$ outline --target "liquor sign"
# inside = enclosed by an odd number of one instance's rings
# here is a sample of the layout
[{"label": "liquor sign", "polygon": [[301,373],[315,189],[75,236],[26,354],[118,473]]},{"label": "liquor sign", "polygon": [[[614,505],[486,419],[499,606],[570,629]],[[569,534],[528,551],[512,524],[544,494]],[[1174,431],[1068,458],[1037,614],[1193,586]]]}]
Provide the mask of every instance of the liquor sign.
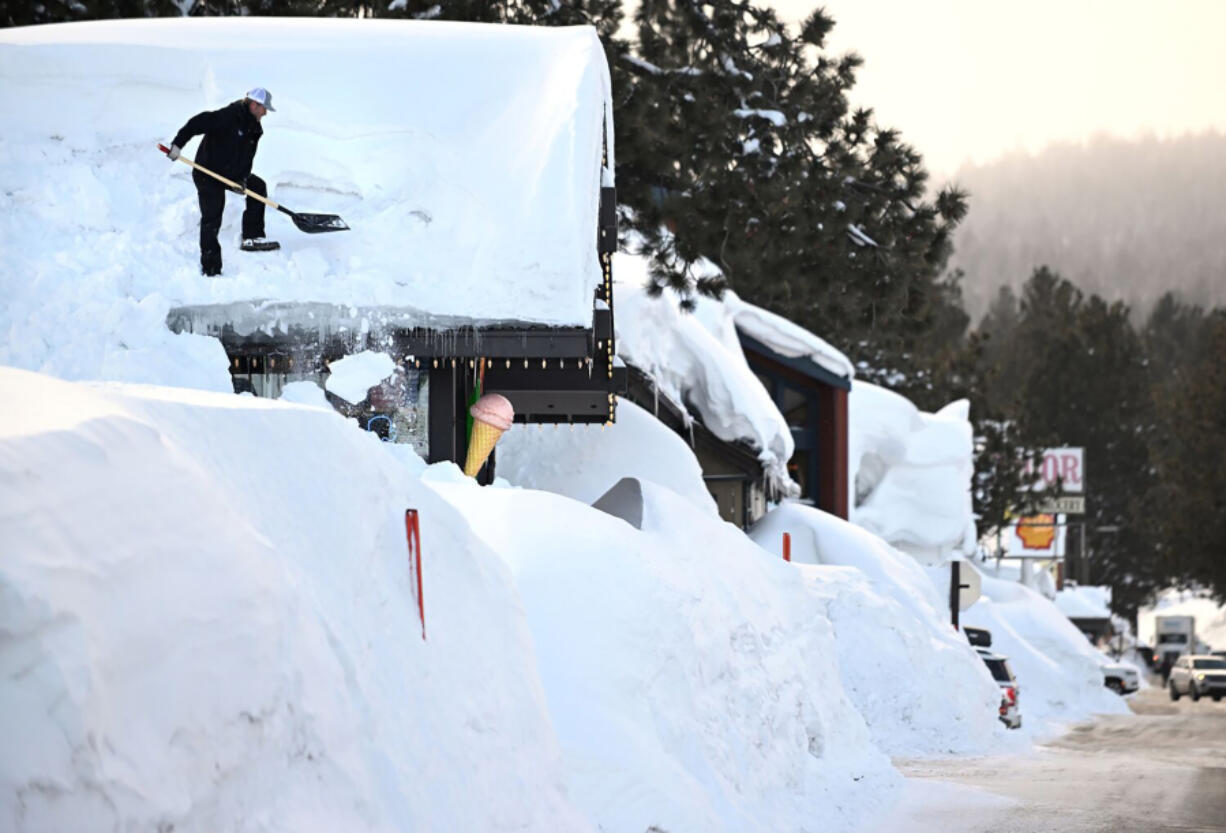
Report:
[{"label": "liquor sign", "polygon": [[1038,471],[1034,471],[1034,465],[1028,460],[1025,472],[1032,481],[1036,491],[1041,491],[1059,488],[1064,494],[1083,494],[1085,490],[1084,469],[1084,449],[1071,447],[1045,449],[1038,465]]}]

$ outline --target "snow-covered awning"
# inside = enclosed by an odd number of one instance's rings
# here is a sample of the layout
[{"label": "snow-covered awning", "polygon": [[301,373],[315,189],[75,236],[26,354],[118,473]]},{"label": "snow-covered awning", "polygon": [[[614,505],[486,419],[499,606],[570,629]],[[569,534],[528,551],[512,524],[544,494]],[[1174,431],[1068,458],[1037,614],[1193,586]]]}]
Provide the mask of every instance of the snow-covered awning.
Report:
[{"label": "snow-covered awning", "polygon": [[694,313],[682,313],[674,297],[651,298],[646,291],[647,263],[641,255],[620,252],[615,258],[614,273],[618,281],[615,286],[617,353],[654,379],[661,393],[680,408],[698,418],[714,435],[727,442],[745,441],[755,450],[768,480],[777,494],[794,495],[799,491],[786,470],[795,447],[790,429],[763,385],[750,369],[737,338],[730,311],[719,301],[699,297]]},{"label": "snow-covered awning", "polygon": [[800,326],[778,315],[742,300],[729,290],[724,297],[724,304],[731,314],[737,330],[784,357],[805,360],[839,378],[849,382],[854,376],[854,368],[850,360],[841,352],[819,337]]},{"label": "snow-covered awning", "polygon": [[[0,166],[5,210],[1,238],[22,243],[3,247],[3,273],[79,285],[86,274],[95,300],[157,296],[174,306],[250,301],[309,301],[419,310],[437,318],[589,327],[601,272],[595,245],[601,185],[612,185],[611,85],[603,48],[592,27],[521,27],[437,22],[262,18],[115,21],[16,28],[0,31],[0,111],[6,115]],[[267,181],[273,198],[296,211],[340,213],[353,231],[304,236],[276,212],[269,212],[268,233],[283,242],[280,253],[253,255],[237,251],[240,202],[230,198],[222,234],[224,278],[210,281],[199,276],[196,194],[186,165],[169,163],[156,149],[195,113],[224,106],[257,85],[273,92],[277,110],[267,116],[254,170]],[[608,170],[601,169],[607,142]]]}]

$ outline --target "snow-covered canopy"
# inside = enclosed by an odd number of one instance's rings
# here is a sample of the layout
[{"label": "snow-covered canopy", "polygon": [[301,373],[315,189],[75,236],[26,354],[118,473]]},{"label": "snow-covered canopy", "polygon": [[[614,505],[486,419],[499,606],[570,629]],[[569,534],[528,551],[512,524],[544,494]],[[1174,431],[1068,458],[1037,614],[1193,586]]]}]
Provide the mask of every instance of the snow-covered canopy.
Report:
[{"label": "snow-covered canopy", "polygon": [[824,340],[800,326],[780,316],[744,301],[731,291],[724,294],[723,303],[731,315],[737,329],[785,357],[806,359],[838,376],[850,379],[854,377],[854,367],[847,357]]},{"label": "snow-covered canopy", "polygon": [[[437,22],[231,18],[68,23],[0,31],[0,111],[6,115],[0,150],[0,324],[4,330],[40,306],[20,285],[43,285],[38,332],[54,331],[83,306],[62,289],[53,310],[46,310],[47,285],[87,286],[94,303],[108,296],[141,299],[156,294],[158,307],[258,299],[389,306],[477,322],[508,321],[587,326],[591,321],[593,292],[601,278],[595,245],[605,139],[612,169],[610,79],[602,46],[592,27],[521,27]],[[194,113],[224,106],[257,85],[272,91],[277,111],[267,115],[254,171],[268,182],[271,197],[296,211],[338,213],[352,231],[305,236],[274,210],[268,213],[268,232],[285,247],[279,254],[250,255],[237,251],[240,200],[229,197],[222,234],[224,278],[209,280],[199,276],[197,197],[186,164],[170,163],[158,151]]]},{"label": "snow-covered canopy", "polygon": [[694,314],[682,313],[674,297],[651,298],[646,291],[647,263],[640,255],[618,253],[614,261],[617,347],[620,356],[653,377],[663,395],[697,417],[717,436],[726,441],[745,441],[757,450],[768,478],[781,493],[794,494],[797,488],[787,475],[786,466],[795,448],[790,429],[766,390],[749,367],[737,338],[731,310],[718,301],[702,298]]}]

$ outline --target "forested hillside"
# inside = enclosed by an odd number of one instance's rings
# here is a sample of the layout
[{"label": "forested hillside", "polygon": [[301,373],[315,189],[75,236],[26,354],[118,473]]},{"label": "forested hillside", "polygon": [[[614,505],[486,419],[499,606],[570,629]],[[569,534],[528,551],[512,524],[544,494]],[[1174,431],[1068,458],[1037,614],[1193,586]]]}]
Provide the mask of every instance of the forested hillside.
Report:
[{"label": "forested hillside", "polygon": [[1226,135],[1209,133],[1168,140],[1152,138],[1131,141],[1102,137],[1083,145],[1055,145],[1036,155],[1011,155],[984,166],[962,169],[955,181],[971,193],[969,214],[956,233],[952,265],[964,269],[963,291],[968,310],[977,321],[1002,283],[1018,289],[1038,265],[1045,264],[1086,291],[1110,300],[1123,300],[1144,316],[1165,291],[1175,291],[1188,301],[1208,306],[1226,304]]}]

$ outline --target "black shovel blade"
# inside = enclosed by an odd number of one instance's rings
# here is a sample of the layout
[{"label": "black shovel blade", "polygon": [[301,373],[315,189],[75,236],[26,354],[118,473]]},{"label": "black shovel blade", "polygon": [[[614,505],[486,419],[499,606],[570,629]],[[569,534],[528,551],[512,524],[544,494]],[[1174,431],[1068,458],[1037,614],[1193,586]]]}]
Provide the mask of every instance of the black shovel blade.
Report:
[{"label": "black shovel blade", "polygon": [[347,230],[350,228],[339,216],[335,215],[307,213],[292,213],[292,218],[297,228],[303,232],[311,234]]}]

